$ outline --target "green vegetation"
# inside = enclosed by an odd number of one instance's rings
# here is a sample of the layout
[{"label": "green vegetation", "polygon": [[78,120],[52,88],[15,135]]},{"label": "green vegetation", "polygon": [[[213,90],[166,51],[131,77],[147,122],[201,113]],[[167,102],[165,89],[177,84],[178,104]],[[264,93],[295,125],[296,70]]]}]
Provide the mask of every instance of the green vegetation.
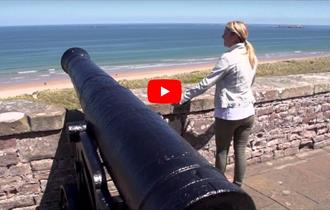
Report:
[{"label": "green vegetation", "polygon": [[[297,60],[288,60],[275,62],[265,63],[259,65],[257,71],[257,76],[279,76],[295,74],[315,73],[326,72],[330,72],[330,57],[316,57],[318,58],[313,58]],[[53,90],[41,91],[32,95],[25,95],[14,97],[16,99],[25,99],[37,101],[42,101],[47,103],[61,105],[69,109],[75,109],[80,108],[79,102],[73,89],[64,89],[62,90]],[[159,78],[178,79],[187,84],[192,83],[196,83],[202,79],[211,69],[207,70],[202,70],[189,73],[185,73],[172,76],[166,76],[156,77]],[[120,84],[130,89],[146,87],[148,82],[149,79],[129,80],[123,80],[119,81]]]},{"label": "green vegetation", "polygon": [[63,89],[59,90],[47,90],[38,92],[31,95],[26,94],[6,99],[6,100],[15,99],[23,99],[33,101],[41,101],[49,104],[53,104],[63,106],[68,109],[80,109],[80,104],[76,94],[74,90],[72,89]]},{"label": "green vegetation", "polygon": [[296,74],[317,73],[326,72],[330,72],[330,57],[318,57],[314,58],[295,60],[287,60],[270,63],[266,63],[262,64],[259,65],[257,71],[257,76],[279,76]]}]

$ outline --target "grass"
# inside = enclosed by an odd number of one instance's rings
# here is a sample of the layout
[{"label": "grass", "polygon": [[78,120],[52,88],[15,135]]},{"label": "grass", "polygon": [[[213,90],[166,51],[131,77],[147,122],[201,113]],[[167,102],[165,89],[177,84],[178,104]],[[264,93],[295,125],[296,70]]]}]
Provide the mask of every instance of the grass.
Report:
[{"label": "grass", "polygon": [[[287,60],[269,63],[264,63],[259,65],[257,71],[257,77],[266,76],[279,76],[296,74],[317,73],[326,72],[330,72],[330,57],[315,57],[317,58],[312,58],[297,60]],[[73,89],[65,89],[61,90],[51,90],[41,91],[32,95],[23,95],[7,99],[25,99],[29,100],[46,102],[46,103],[59,105],[63,106],[68,109],[76,109],[81,107],[78,100],[76,94]],[[158,78],[177,79],[181,80],[183,84],[196,83],[206,76],[210,69],[206,69],[202,70],[189,73],[185,73],[172,76],[155,77]],[[150,79],[128,80],[120,80],[119,83],[125,87],[132,89],[137,88],[142,88],[146,87],[148,82]]]},{"label": "grass", "polygon": [[288,60],[271,63],[267,63],[261,64],[258,67],[257,72],[257,76],[279,76],[296,74],[317,73],[326,72],[330,72],[330,57],[315,57],[317,58],[312,58],[297,60]]}]

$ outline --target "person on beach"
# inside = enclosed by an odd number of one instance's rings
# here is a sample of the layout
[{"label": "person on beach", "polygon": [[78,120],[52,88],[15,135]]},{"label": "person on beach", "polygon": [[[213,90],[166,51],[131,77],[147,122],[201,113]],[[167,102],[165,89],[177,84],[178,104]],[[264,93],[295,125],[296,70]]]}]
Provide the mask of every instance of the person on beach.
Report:
[{"label": "person on beach", "polygon": [[251,87],[254,81],[257,65],[257,59],[252,44],[247,40],[248,36],[248,30],[246,25],[240,21],[230,21],[225,27],[222,37],[224,41],[224,47],[230,48],[220,58],[210,73],[195,86],[184,91],[182,99],[180,103],[181,105],[189,101],[193,98],[203,93],[212,86],[216,85],[215,93],[214,97],[215,109],[214,113],[215,119],[216,159],[215,166],[224,174],[226,168],[228,151],[232,140],[233,140],[235,160],[234,175],[233,183],[239,186],[242,184],[246,167],[245,151],[248,140],[254,121],[255,110],[254,105],[255,100],[252,91]]}]

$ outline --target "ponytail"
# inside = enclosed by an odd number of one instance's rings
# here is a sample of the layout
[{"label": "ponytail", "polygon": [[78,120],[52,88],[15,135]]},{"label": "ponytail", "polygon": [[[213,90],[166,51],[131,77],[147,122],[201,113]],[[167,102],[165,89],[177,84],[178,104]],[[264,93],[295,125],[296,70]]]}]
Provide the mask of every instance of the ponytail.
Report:
[{"label": "ponytail", "polygon": [[250,64],[252,68],[252,69],[256,69],[257,65],[257,60],[254,48],[252,44],[248,41],[246,39],[245,44],[245,45],[247,52]]}]

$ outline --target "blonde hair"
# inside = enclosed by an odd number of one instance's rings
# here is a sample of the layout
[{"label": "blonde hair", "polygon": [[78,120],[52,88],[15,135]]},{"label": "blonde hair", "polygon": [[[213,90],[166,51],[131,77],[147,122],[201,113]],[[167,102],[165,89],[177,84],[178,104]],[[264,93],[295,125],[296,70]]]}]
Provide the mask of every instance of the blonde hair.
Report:
[{"label": "blonde hair", "polygon": [[242,43],[243,42],[244,42],[247,52],[249,58],[250,64],[253,69],[256,68],[257,64],[257,59],[253,45],[247,40],[248,36],[248,31],[247,27],[244,22],[240,21],[231,21],[227,23],[226,28],[237,35]]}]

